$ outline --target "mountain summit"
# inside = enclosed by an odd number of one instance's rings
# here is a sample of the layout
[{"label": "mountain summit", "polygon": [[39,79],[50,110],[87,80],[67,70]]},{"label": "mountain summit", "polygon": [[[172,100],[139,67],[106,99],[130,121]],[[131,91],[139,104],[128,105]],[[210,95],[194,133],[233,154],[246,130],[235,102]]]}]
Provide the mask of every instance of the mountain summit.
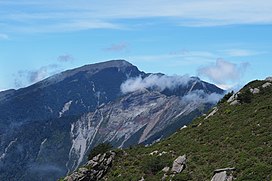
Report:
[{"label": "mountain summit", "polygon": [[[148,74],[141,71],[135,66],[124,60],[114,60],[106,62],[93,64],[66,71],[48,78],[30,86],[22,89],[5,92],[0,94],[0,129],[1,133],[0,146],[0,180],[54,180],[76,169],[86,161],[89,151],[95,146],[103,142],[109,142],[115,147],[126,147],[137,144],[149,144],[155,141],[168,136],[181,127],[191,122],[193,118],[204,113],[218,101],[224,91],[213,85],[194,77],[182,76],[173,77],[160,74]],[[125,94],[120,88],[130,88]]]}]

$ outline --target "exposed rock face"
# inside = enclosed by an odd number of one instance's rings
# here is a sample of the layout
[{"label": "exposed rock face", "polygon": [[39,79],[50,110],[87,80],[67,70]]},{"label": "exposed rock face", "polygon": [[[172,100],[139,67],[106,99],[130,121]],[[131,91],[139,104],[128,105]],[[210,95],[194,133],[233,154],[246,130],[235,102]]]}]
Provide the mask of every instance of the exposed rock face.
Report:
[{"label": "exposed rock face", "polygon": [[230,105],[237,105],[242,104],[237,100],[235,100],[231,102]]},{"label": "exposed rock face", "polygon": [[174,173],[179,173],[183,171],[185,169],[186,165],[186,155],[182,155],[184,156],[179,156],[175,161],[174,159],[173,165],[171,171]]},{"label": "exposed rock face", "polygon": [[232,172],[236,169],[234,168],[225,168],[223,169],[218,169],[214,171],[214,175],[211,181],[232,181],[234,179],[232,175]]},{"label": "exposed rock face", "polygon": [[165,167],[161,170],[165,173],[169,172],[170,168],[171,167]]},{"label": "exposed rock face", "polygon": [[265,88],[268,87],[272,85],[272,83],[268,82],[267,82],[261,86],[263,87],[261,88]]},{"label": "exposed rock face", "polygon": [[251,88],[250,91],[251,93],[256,94],[260,93],[260,89],[258,88]]},{"label": "exposed rock face", "polygon": [[145,143],[150,143],[149,140],[153,141],[156,134],[160,137],[167,136],[162,132],[165,130],[171,125],[178,124],[186,124],[186,122],[175,122],[177,117],[188,115],[200,105],[194,102],[184,104],[177,96],[168,97],[158,92],[151,92],[146,90],[142,90],[128,95],[117,101],[104,106],[93,113],[89,113],[85,115],[72,125],[71,130],[71,140],[73,144],[70,150],[69,159],[67,165],[74,170],[81,162],[88,151],[92,146],[102,142],[111,142],[116,147],[127,147],[134,144]]},{"label": "exposed rock face", "polygon": [[91,160],[87,162],[84,166],[78,169],[79,170],[72,173],[72,174],[64,178],[65,181],[92,181],[101,180],[112,164],[113,161],[116,154],[112,151],[110,151],[110,152],[102,154],[103,155],[100,154],[95,157]]},{"label": "exposed rock face", "polygon": [[212,108],[214,109],[208,114],[210,115],[208,115],[204,118],[205,120],[214,115],[218,110],[218,108],[216,107]]},{"label": "exposed rock face", "polygon": [[180,156],[174,160],[171,170],[170,171],[170,167],[164,167],[162,170],[164,173],[163,177],[160,179],[163,181],[167,180],[168,177],[170,177],[170,180],[172,180],[171,178],[175,177],[175,175],[181,173],[186,167],[186,155],[182,155],[184,156]]}]

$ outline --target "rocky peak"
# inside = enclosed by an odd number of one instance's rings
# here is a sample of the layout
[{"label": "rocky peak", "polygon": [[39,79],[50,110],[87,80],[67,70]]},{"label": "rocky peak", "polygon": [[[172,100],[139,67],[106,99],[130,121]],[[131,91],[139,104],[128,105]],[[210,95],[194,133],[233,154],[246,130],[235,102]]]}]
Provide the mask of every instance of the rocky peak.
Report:
[{"label": "rocky peak", "polygon": [[272,77],[268,77],[264,80],[267,81],[268,81],[272,82]]},{"label": "rocky peak", "polygon": [[138,70],[137,67],[136,67],[130,63],[124,60],[111,60],[109,61],[92,64],[85,65],[81,67],[74,69],[68,70],[61,73],[55,75],[46,79],[44,79],[46,80],[42,83],[46,85],[54,83],[59,82],[65,79],[81,72],[85,72],[88,73],[89,76],[91,76],[101,71],[102,70],[110,68],[118,68],[118,72],[119,70],[123,72],[128,68],[133,68]]}]

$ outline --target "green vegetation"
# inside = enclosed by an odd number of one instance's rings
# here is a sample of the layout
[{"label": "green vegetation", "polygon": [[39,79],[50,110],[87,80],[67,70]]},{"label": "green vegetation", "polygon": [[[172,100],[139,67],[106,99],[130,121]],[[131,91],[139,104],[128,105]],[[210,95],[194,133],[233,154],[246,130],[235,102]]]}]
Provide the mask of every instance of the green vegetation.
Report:
[{"label": "green vegetation", "polygon": [[234,91],[232,91],[228,93],[224,95],[224,96],[219,102],[219,103],[223,103],[227,101],[234,93]]},{"label": "green vegetation", "polygon": [[253,95],[250,91],[251,90],[247,89],[246,90],[242,92],[239,94],[238,93],[238,98],[239,102],[244,103],[250,103],[252,99]]},{"label": "green vegetation", "polygon": [[103,154],[110,150],[111,148],[112,150],[112,145],[109,143],[102,143],[98,145],[91,150],[88,156],[88,160],[90,160],[95,156],[99,154]]},{"label": "green vegetation", "polygon": [[[272,103],[272,86],[261,90],[260,94],[248,94],[249,88],[260,87],[265,81],[253,81],[242,89],[240,99],[243,104],[233,106],[229,105],[226,101],[222,101],[218,106],[219,112],[204,121],[204,117],[199,117],[188,127],[179,131],[168,138],[148,147],[138,146],[124,150],[126,155],[120,150],[116,157],[113,166],[106,176],[107,180],[111,181],[126,180],[137,181],[143,177],[146,181],[161,180],[164,173],[160,170],[165,166],[171,166],[174,160],[180,155],[186,154],[187,158],[187,168],[181,173],[176,175],[172,180],[211,180],[214,170],[219,168],[232,167],[236,168],[234,175],[237,181],[247,180],[258,181],[271,181],[272,177]],[[159,157],[159,154],[149,155],[156,150],[160,153],[167,152]]]}]

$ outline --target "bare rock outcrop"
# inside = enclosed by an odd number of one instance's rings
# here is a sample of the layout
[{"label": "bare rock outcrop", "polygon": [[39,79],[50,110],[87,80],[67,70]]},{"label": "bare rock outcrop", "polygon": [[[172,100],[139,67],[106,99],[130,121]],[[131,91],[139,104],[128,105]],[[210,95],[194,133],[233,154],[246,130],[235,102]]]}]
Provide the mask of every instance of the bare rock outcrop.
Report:
[{"label": "bare rock outcrop", "polygon": [[252,94],[256,94],[260,93],[260,89],[258,88],[251,88],[250,91]]},{"label": "bare rock outcrop", "polygon": [[[186,167],[186,155],[182,155],[184,156],[180,156],[174,160],[171,170],[170,167],[165,167],[161,170],[165,173],[164,174],[161,180],[163,181],[167,180],[168,177],[172,178],[177,174],[181,173]],[[170,180],[172,180],[171,178]]]},{"label": "bare rock outcrop", "polygon": [[214,171],[214,174],[211,181],[232,181],[234,178],[232,174],[235,169],[236,168],[225,168],[221,169],[218,169]]},{"label": "bare rock outcrop", "polygon": [[183,171],[185,169],[186,165],[186,155],[182,155],[184,156],[179,156],[178,158],[174,160],[173,165],[171,171],[174,173],[179,173]]},{"label": "bare rock outcrop", "polygon": [[108,152],[103,154],[100,154],[94,157],[90,160],[82,167],[77,170],[70,175],[64,178],[65,181],[92,181],[101,180],[108,170],[108,169],[112,164],[113,161],[116,154],[115,152],[111,151]]},{"label": "bare rock outcrop", "polygon": [[214,115],[218,110],[218,108],[216,107],[212,108],[214,109],[203,119],[205,120]]},{"label": "bare rock outcrop", "polygon": [[267,82],[261,86],[263,87],[261,88],[265,88],[268,87],[272,85],[272,83],[268,82]]}]

